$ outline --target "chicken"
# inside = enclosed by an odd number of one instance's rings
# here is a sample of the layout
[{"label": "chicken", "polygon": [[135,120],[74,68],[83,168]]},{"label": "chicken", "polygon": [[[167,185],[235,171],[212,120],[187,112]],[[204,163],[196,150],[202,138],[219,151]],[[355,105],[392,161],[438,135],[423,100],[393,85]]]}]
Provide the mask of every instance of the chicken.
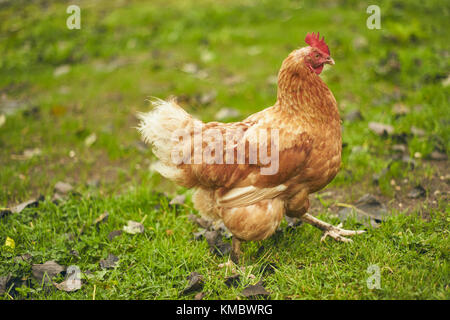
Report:
[{"label": "chicken", "polygon": [[326,186],[338,173],[341,162],[341,123],[335,97],[319,76],[325,64],[334,64],[324,39],[313,33],[306,36],[305,41],[309,46],[294,50],[283,62],[278,75],[277,99],[274,105],[250,116],[241,122],[229,123],[210,122],[205,124],[188,114],[173,100],[155,100],[152,112],[139,114],[141,121],[138,128],[145,142],[150,143],[159,162],[153,167],[162,175],[187,188],[195,188],[193,199],[194,207],[204,217],[224,224],[233,235],[231,259],[236,263],[239,258],[241,241],[264,240],[275,232],[285,215],[298,218],[325,231],[322,241],[327,235],[339,241],[352,241],[346,237],[364,232],[347,230],[328,224],[308,214],[309,203],[308,196]]}]

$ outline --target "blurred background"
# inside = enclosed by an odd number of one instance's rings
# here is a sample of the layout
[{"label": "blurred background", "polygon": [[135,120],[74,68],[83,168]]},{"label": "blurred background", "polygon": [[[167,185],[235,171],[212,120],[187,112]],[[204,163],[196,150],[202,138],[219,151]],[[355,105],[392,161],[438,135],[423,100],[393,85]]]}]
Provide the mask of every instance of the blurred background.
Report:
[{"label": "blurred background", "polygon": [[[6,1],[0,3],[0,206],[8,206],[38,195],[49,195],[58,181],[70,183],[79,191],[94,190],[102,195],[118,194],[151,182],[163,191],[172,192],[175,187],[149,170],[152,160],[151,151],[141,142],[136,129],[136,112],[150,110],[148,98],[176,96],[183,107],[204,121],[228,121],[239,120],[274,103],[276,99],[276,76],[282,61],[293,49],[306,45],[303,40],[307,32],[319,32],[324,35],[336,64],[321,75],[336,97],[343,120],[343,166],[330,188],[344,188],[352,201],[369,190],[388,199],[406,198],[411,189],[420,184],[433,197],[430,201],[447,197],[448,177],[450,71],[449,42],[450,1],[381,1],[376,3],[381,9],[381,29],[368,29],[366,22],[370,15],[365,11],[374,1],[328,1],[248,0],[212,1],[204,0],[102,1]],[[70,15],[65,9],[73,4],[81,8],[81,28],[70,30],[65,24]]]}]

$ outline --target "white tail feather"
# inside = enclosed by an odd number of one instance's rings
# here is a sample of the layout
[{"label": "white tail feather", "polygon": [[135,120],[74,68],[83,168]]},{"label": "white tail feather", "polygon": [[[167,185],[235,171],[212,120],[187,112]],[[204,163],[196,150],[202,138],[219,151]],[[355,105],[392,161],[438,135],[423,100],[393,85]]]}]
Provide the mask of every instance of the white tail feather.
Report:
[{"label": "white tail feather", "polygon": [[173,180],[179,180],[183,172],[172,162],[171,155],[177,141],[173,138],[173,134],[176,130],[181,128],[188,129],[193,128],[195,122],[200,122],[194,119],[185,111],[172,100],[166,101],[159,99],[155,99],[152,103],[154,109],[147,113],[138,113],[138,117],[141,121],[137,129],[141,134],[144,142],[151,144],[154,153],[160,161],[154,165],[155,170],[164,176]]}]

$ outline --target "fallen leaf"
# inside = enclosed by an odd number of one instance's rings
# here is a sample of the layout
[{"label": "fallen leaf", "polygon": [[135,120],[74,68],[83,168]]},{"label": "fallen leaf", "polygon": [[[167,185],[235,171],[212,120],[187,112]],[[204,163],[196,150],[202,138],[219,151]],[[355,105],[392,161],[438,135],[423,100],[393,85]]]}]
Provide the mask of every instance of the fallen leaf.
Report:
[{"label": "fallen leaf", "polygon": [[358,109],[357,109],[349,111],[344,117],[344,120],[351,122],[353,122],[363,120],[363,117],[361,113]]},{"label": "fallen leaf", "polygon": [[129,220],[127,225],[123,227],[123,231],[127,232],[125,233],[134,234],[143,233],[144,231],[144,227],[141,223],[130,220]]},{"label": "fallen leaf", "polygon": [[443,80],[441,81],[443,82],[441,82],[444,87],[446,87],[450,85],[450,74]]},{"label": "fallen leaf", "polygon": [[185,203],[186,197],[185,195],[178,195],[174,197],[169,203],[169,205],[183,205]]},{"label": "fallen leaf", "polygon": [[7,236],[5,242],[4,246],[8,247],[12,249],[15,249],[15,243],[14,239],[11,238]]},{"label": "fallen leaf", "polygon": [[194,63],[188,63],[183,65],[181,70],[184,72],[191,74],[194,74],[198,72],[199,70],[198,66]]},{"label": "fallen leaf", "polygon": [[394,128],[390,125],[374,122],[369,122],[368,126],[371,131],[380,136],[383,136],[390,135],[394,132]]},{"label": "fallen leaf", "polygon": [[27,201],[10,208],[0,208],[0,218],[4,218],[3,217],[13,213],[18,213],[22,212],[25,208],[32,207],[37,207],[39,203],[40,202],[44,200],[43,196],[38,197],[40,198],[29,200]]},{"label": "fallen leaf", "polygon": [[6,293],[7,289],[9,289],[8,286],[9,288],[8,284],[11,278],[11,275],[6,275],[8,276],[0,276],[0,295],[4,295],[2,294]]},{"label": "fallen leaf", "polygon": [[447,160],[447,154],[438,151],[434,151],[429,155],[429,159],[438,161]]},{"label": "fallen leaf", "polygon": [[65,271],[67,269],[66,268],[58,264],[54,261],[48,261],[43,264],[33,264],[32,267],[32,273],[33,277],[37,279],[40,283],[44,280],[45,283],[49,282],[52,278]]},{"label": "fallen leaf", "polygon": [[410,128],[412,134],[416,136],[421,137],[425,136],[426,132],[422,129],[418,128],[414,126],[411,126],[411,130]]},{"label": "fallen leaf", "polygon": [[6,120],[6,116],[4,114],[0,114],[0,128],[5,124]]},{"label": "fallen leaf", "polygon": [[68,71],[69,73],[71,68],[70,65],[61,65],[54,69],[53,75],[55,78],[68,73]]},{"label": "fallen leaf", "polygon": [[408,193],[408,197],[411,198],[415,199],[417,198],[424,197],[426,194],[426,190],[420,185],[419,185],[415,187]]},{"label": "fallen leaf", "polygon": [[231,251],[231,246],[229,243],[225,243],[222,241],[222,237],[220,232],[218,231],[207,231],[204,235],[207,241],[210,248],[210,252],[219,256],[223,256],[229,254]]},{"label": "fallen leaf", "polygon": [[53,283],[56,288],[61,291],[69,292],[73,292],[78,290],[81,289],[82,283],[80,279],[68,279],[64,281],[58,284],[59,283]]},{"label": "fallen leaf", "polygon": [[112,254],[109,254],[107,258],[99,261],[100,267],[103,269],[107,269],[116,267],[119,260],[119,258]]},{"label": "fallen leaf", "polygon": [[194,214],[190,214],[188,217],[188,218],[191,222],[195,223],[202,228],[207,229],[209,229],[211,226],[211,222],[205,219]]},{"label": "fallen leaf", "polygon": [[244,296],[248,298],[268,297],[269,295],[270,297],[270,292],[269,292],[264,288],[260,282],[255,285],[250,285],[244,289],[241,293]]},{"label": "fallen leaf", "polygon": [[180,292],[181,295],[185,295],[194,292],[202,290],[204,286],[203,276],[200,274],[196,272],[191,272],[191,273],[187,278],[189,281],[188,286]]},{"label": "fallen leaf", "polygon": [[124,232],[121,230],[115,230],[111,231],[108,235],[108,240],[110,241],[116,237],[121,235]]},{"label": "fallen leaf", "polygon": [[233,75],[226,77],[223,81],[223,83],[226,85],[232,85],[237,84],[243,82],[244,78],[242,76],[238,75]]},{"label": "fallen leaf", "polygon": [[215,99],[217,95],[217,91],[213,90],[209,91],[209,92],[201,94],[198,99],[198,103],[202,105],[207,105],[213,102]]},{"label": "fallen leaf", "polygon": [[104,223],[108,221],[109,213],[106,211],[98,217],[94,222],[95,225],[100,225],[98,224]]},{"label": "fallen leaf", "polygon": [[166,235],[170,236],[173,235],[173,230],[169,229],[168,229],[164,232],[166,232]]},{"label": "fallen leaf", "polygon": [[399,103],[395,104],[392,110],[393,114],[399,116],[403,116],[409,113],[410,113],[410,111],[408,107],[404,104],[402,103]]},{"label": "fallen leaf", "polygon": [[68,252],[73,256],[79,258],[80,258],[79,252],[77,250],[73,249]]},{"label": "fallen leaf", "polygon": [[360,50],[365,48],[368,47],[368,41],[365,37],[361,36],[355,36],[353,40],[353,45],[355,49]]},{"label": "fallen leaf", "polygon": [[396,144],[391,147],[392,151],[404,153],[407,151],[407,146],[403,144]]},{"label": "fallen leaf", "polygon": [[93,133],[86,137],[86,138],[84,142],[85,146],[88,147],[92,146],[96,141],[97,140],[97,136],[96,133]]},{"label": "fallen leaf", "polygon": [[18,256],[14,257],[14,261],[18,263],[22,261],[25,262],[30,262],[32,258],[32,255],[28,253]]},{"label": "fallen leaf", "polygon": [[194,298],[196,300],[202,300],[205,295],[205,293],[203,292],[199,292],[201,293],[197,293]]},{"label": "fallen leaf", "polygon": [[40,197],[36,199],[32,199],[22,203],[18,205],[11,208],[11,212],[14,213],[18,213],[22,212],[25,208],[36,207],[40,204],[38,203],[44,200],[44,196],[40,196]]},{"label": "fallen leaf", "polygon": [[73,190],[73,186],[71,184],[64,182],[60,182],[62,181],[55,183],[54,190],[55,192],[61,195],[64,195],[72,191]]},{"label": "fallen leaf", "polygon": [[42,152],[40,148],[33,148],[31,149],[26,149],[24,150],[22,155],[11,155],[11,159],[16,160],[28,160],[36,156],[38,156],[42,154]]},{"label": "fallen leaf", "polygon": [[224,282],[225,284],[228,288],[233,287],[238,287],[240,282],[240,275],[238,274],[234,275],[233,275],[226,277]]}]

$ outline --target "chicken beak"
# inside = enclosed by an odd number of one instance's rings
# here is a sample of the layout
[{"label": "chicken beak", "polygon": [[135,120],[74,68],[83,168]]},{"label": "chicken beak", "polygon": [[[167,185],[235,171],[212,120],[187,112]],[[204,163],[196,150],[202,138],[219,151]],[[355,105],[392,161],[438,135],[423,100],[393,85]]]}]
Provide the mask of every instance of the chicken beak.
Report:
[{"label": "chicken beak", "polygon": [[335,63],[333,59],[329,56],[326,60],[325,63],[332,65],[336,64]]}]

